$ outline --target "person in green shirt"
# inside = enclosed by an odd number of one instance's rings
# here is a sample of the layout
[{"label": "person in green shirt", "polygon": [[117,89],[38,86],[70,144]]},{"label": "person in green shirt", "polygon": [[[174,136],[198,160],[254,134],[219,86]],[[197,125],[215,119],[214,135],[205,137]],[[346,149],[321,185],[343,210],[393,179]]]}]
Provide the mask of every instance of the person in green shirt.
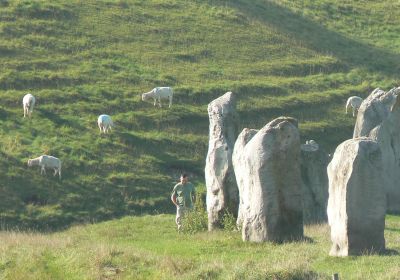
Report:
[{"label": "person in green shirt", "polygon": [[176,184],[173,189],[171,196],[171,200],[177,208],[176,217],[176,222],[179,232],[182,228],[182,218],[185,212],[192,209],[195,199],[195,189],[193,184],[189,182],[188,174],[183,173],[180,177],[180,183]]}]

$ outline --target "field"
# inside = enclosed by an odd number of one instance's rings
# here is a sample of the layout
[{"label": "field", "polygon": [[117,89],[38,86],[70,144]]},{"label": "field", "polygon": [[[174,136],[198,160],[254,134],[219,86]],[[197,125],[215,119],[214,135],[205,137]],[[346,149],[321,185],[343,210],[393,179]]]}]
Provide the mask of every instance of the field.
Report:
[{"label": "field", "polygon": [[224,231],[210,233],[204,232],[193,234],[178,234],[175,229],[173,215],[162,214],[154,216],[130,217],[89,225],[73,227],[66,231],[52,234],[44,234],[16,232],[4,232],[0,233],[0,272],[0,279],[169,279],[272,279],[276,280],[303,279],[332,279],[332,274],[338,272],[340,279],[399,279],[400,272],[399,263],[400,239],[399,235],[400,217],[388,216],[386,220],[385,238],[388,251],[386,255],[373,255],[366,252],[365,256],[342,258],[330,257],[328,253],[330,248],[329,227],[325,225],[305,226],[305,241],[282,244],[263,244],[245,243],[241,241],[240,233]]},{"label": "field", "polygon": [[[181,172],[187,171],[200,192],[205,193],[204,167],[208,144],[208,126],[207,103],[228,91],[235,92],[241,128],[259,128],[280,115],[298,118],[302,141],[314,139],[330,154],[340,142],[351,137],[355,119],[345,113],[344,105],[348,97],[354,95],[365,97],[376,87],[386,90],[399,86],[400,52],[400,2],[391,1],[265,0],[100,0],[0,0],[0,230],[0,279],[27,279],[28,274],[37,279],[58,279],[64,270],[68,279],[78,279],[137,278],[226,279],[258,278],[297,279],[312,277],[329,278],[334,271],[341,272],[345,279],[396,279],[399,271],[394,264],[399,262],[398,256],[368,256],[343,260],[328,257],[329,238],[327,225],[307,227],[306,233],[313,241],[279,245],[242,243],[237,232],[198,233],[194,235],[177,235],[173,227],[173,206],[169,200],[170,193]],[[59,180],[51,175],[41,176],[38,167],[27,167],[27,159],[50,153],[63,161],[63,179]],[[156,86],[173,86],[175,93],[173,106],[159,108],[141,100],[141,94]],[[389,250],[399,251],[398,216],[389,216],[386,231]],[[100,135],[96,121],[99,114],[110,114],[117,125],[110,135]],[[23,118],[22,97],[29,92],[37,97],[32,119]],[[193,249],[178,245],[181,238],[185,246],[193,242]],[[181,267],[179,253],[185,256]]]},{"label": "field", "polygon": [[[229,90],[237,95],[241,127],[260,128],[274,118],[284,114],[299,119],[302,139],[315,139],[330,153],[340,142],[352,136],[353,117],[344,114],[344,103],[350,95],[366,96],[375,86],[386,90],[398,85],[399,53],[397,5],[388,0],[378,4],[372,1],[334,3],[302,1],[252,1],[185,1],[181,0],[123,1],[1,1],[0,6],[0,95],[0,223],[9,227],[47,229],[57,229],[76,223],[99,221],[125,215],[174,211],[167,197],[180,172],[187,171],[199,188],[204,188],[204,166],[208,140],[207,103]],[[41,176],[36,168],[27,168],[27,160],[48,153],[63,160],[63,180]],[[175,92],[173,109],[157,108],[140,100],[140,94],[160,85],[174,86]],[[113,116],[116,127],[112,135],[100,136],[96,124],[97,116],[104,113]],[[22,98],[29,91],[37,97],[36,107],[31,120],[22,118]]]}]

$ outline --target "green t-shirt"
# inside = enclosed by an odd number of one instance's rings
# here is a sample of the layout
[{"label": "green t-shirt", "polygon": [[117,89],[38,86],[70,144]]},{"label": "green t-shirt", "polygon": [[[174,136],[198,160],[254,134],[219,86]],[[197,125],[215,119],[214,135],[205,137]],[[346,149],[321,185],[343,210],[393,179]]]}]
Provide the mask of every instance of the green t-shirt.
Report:
[{"label": "green t-shirt", "polygon": [[172,194],[175,194],[178,205],[186,207],[191,208],[193,207],[192,196],[195,192],[195,189],[193,184],[189,182],[185,184],[179,183],[175,185]]}]

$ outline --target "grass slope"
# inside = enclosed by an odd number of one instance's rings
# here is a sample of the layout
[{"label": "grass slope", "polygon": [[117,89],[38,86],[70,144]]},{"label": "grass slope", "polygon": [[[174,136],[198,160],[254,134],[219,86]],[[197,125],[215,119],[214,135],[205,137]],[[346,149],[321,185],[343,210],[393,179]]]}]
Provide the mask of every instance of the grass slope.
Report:
[{"label": "grass slope", "polygon": [[[102,220],[123,215],[157,211],[166,212],[174,210],[168,200],[169,193],[180,172],[185,170],[191,173],[196,184],[204,189],[203,170],[207,148],[208,130],[207,103],[229,90],[237,93],[241,127],[260,128],[275,117],[286,115],[298,118],[303,139],[315,139],[331,152],[339,142],[350,137],[354,119],[344,115],[344,103],[349,95],[365,96],[377,86],[386,90],[398,84],[399,56],[399,4],[392,1],[298,1],[218,1],[150,0],[54,1],[0,0],[0,203],[0,224],[5,227],[58,228],[75,223]],[[41,176],[36,168],[27,169],[26,160],[44,153],[51,154],[63,160],[63,180]],[[173,109],[157,108],[140,100],[140,93],[163,85],[173,86],[176,94]],[[96,124],[97,116],[102,113],[111,114],[117,126],[112,135],[100,136]],[[38,98],[32,120],[22,118],[22,98],[29,91]]]},{"label": "grass slope", "polygon": [[398,264],[400,260],[399,230],[400,226],[400,216],[387,216],[386,221],[385,236],[388,253],[384,255],[367,254],[357,257],[338,258],[327,255],[331,247],[329,225],[315,225],[305,227],[306,241],[281,244],[264,243],[260,244],[242,242],[239,232],[207,232],[190,235],[178,234],[175,229],[174,216],[164,214],[155,216],[129,217],[91,225],[73,227],[64,232],[49,234],[6,232],[0,232],[0,273],[0,279],[150,279],[277,279],[281,280],[306,279],[332,279],[332,273],[339,273],[340,279],[398,279],[400,271]]}]

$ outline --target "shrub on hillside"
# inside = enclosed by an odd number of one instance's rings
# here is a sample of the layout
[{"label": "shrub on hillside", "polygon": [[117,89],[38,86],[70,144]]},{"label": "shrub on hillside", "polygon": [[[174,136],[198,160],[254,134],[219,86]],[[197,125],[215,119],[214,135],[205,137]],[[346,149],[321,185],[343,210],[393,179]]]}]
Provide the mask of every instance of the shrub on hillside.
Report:
[{"label": "shrub on hillside", "polygon": [[[183,228],[182,232],[191,234],[208,230],[208,216],[204,200],[205,200],[205,191],[197,194],[195,203],[193,211],[188,212],[184,217],[182,222]],[[231,231],[236,230],[236,220],[235,216],[231,213],[225,210],[222,217],[222,225],[223,229],[227,231]]]},{"label": "shrub on hillside", "polygon": [[234,215],[230,212],[226,210],[225,211],[222,217],[222,225],[224,230],[229,231],[233,231],[237,229],[236,224],[236,219]]},{"label": "shrub on hillside", "polygon": [[187,212],[182,221],[182,223],[183,227],[182,232],[190,234],[192,234],[203,231],[207,230],[208,224],[208,217],[204,201],[202,200],[202,196],[201,194],[197,194],[195,203],[193,211]]}]

